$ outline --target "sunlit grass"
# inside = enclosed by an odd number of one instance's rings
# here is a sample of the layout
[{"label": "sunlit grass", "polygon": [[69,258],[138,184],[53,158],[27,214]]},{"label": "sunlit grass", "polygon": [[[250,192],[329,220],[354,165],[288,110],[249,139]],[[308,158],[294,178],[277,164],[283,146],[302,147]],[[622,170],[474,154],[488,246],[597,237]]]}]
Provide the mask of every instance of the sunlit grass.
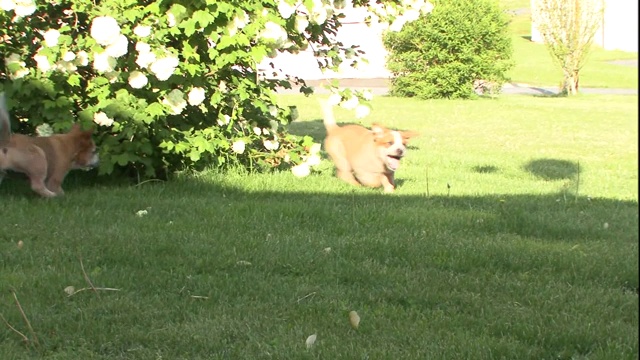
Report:
[{"label": "sunlit grass", "polygon": [[[3,359],[362,359],[552,359],[632,359],[638,357],[638,219],[637,96],[580,96],[570,99],[506,95],[495,100],[459,101],[422,101],[379,97],[373,100],[374,110],[364,125],[375,121],[394,127],[420,131],[398,172],[398,192],[388,196],[375,189],[358,189],[336,180],[326,159],[318,172],[301,180],[286,172],[276,174],[206,173],[138,185],[74,173],[66,184],[66,198],[47,200],[36,198],[22,178],[13,174],[1,185],[3,230],[0,234],[0,312],[15,331],[3,322],[0,328],[0,353]],[[324,136],[317,99],[284,95],[283,104],[297,104],[301,117],[290,129],[321,141]],[[37,346],[11,292],[15,293],[38,339]],[[355,309],[362,319],[357,330],[349,325],[348,312]],[[63,289],[112,288],[119,291],[87,290],[68,296]],[[353,122],[348,112],[336,109],[338,122]],[[308,350],[304,339],[317,333],[317,342]],[[30,340],[25,344],[17,330]]]}]

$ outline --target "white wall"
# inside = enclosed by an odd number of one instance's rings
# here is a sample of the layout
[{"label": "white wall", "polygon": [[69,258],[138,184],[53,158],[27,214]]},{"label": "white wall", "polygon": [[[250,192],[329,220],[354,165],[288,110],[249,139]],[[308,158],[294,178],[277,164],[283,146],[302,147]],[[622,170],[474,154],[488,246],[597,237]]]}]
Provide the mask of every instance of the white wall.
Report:
[{"label": "white wall", "polygon": [[342,21],[342,26],[335,37],[346,46],[357,45],[365,52],[364,57],[368,60],[368,64],[360,63],[357,69],[350,67],[347,61],[341,64],[339,72],[328,71],[324,73],[320,71],[310,48],[298,54],[280,53],[275,59],[266,59],[260,64],[259,69],[269,69],[268,62],[273,62],[277,69],[281,69],[287,74],[309,80],[333,79],[338,78],[387,78],[391,76],[385,66],[387,53],[382,42],[382,29],[378,26],[368,26],[363,22],[366,14],[365,9],[356,9],[350,8],[344,10],[346,16]]},{"label": "white wall", "polygon": [[639,19],[638,14],[638,0],[606,0],[606,5],[603,23],[603,27],[602,38],[595,40],[607,50],[621,50],[633,52],[638,52],[638,23]]},{"label": "white wall", "polygon": [[[607,50],[620,50],[632,52],[638,52],[638,24],[639,20],[638,13],[638,0],[603,0],[605,4],[605,8],[602,25],[598,30],[593,42]],[[544,42],[534,23],[532,21],[531,30],[531,40],[535,42]],[[531,0],[531,9],[536,6],[537,0]]]}]

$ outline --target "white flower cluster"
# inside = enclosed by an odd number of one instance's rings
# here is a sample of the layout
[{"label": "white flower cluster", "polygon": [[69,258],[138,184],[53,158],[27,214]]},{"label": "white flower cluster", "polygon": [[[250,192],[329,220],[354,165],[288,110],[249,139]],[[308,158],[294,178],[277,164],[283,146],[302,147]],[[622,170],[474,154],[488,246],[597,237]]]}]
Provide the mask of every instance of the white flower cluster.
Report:
[{"label": "white flower cluster", "polygon": [[[125,35],[121,34],[121,29],[116,20],[109,16],[101,16],[93,19],[90,31],[91,37],[99,44],[105,47],[104,51],[94,53],[94,62],[93,66],[96,71],[103,73],[113,73],[117,63],[116,59],[127,54],[128,50],[129,41]],[[136,60],[136,64],[144,69],[148,68],[151,73],[160,81],[166,81],[175,71],[179,63],[178,57],[168,54],[163,57],[159,58],[152,52],[149,44],[140,41],[136,43],[135,49],[138,53]],[[139,71],[134,71],[129,74],[128,80],[130,87],[138,89],[148,85],[148,80],[145,74]],[[143,38],[149,36],[152,30],[150,26],[138,25],[132,30],[136,36]]]},{"label": "white flower cluster", "polygon": [[[64,52],[55,65],[50,62],[48,57],[43,50],[47,48],[55,47],[59,45],[59,39],[61,35],[59,31],[55,29],[50,29],[46,31],[40,31],[42,38],[42,46],[38,48],[33,56],[37,69],[44,73],[54,70],[62,72],[75,72],[78,66],[86,66],[88,63],[88,54],[83,51],[76,53],[69,51]],[[5,59],[5,64],[9,69],[9,77],[12,79],[19,79],[29,74],[30,72],[25,63],[18,54],[12,54]],[[15,2],[0,0],[0,4],[3,9],[10,7],[6,4]],[[18,1],[18,5],[27,3]]]},{"label": "white flower cluster", "polygon": [[322,145],[318,143],[314,143],[311,147],[307,156],[303,156],[303,162],[291,168],[293,175],[297,177],[305,177],[311,174],[311,169],[321,163],[321,159],[319,153]]},{"label": "white flower cluster", "polygon": [[171,91],[162,99],[161,103],[169,108],[172,114],[177,115],[181,114],[184,110],[188,104],[194,106],[198,106],[204,101],[206,97],[205,90],[200,87],[195,87],[190,90],[185,100],[185,94],[181,90],[175,89]]},{"label": "white flower cluster", "polygon": [[[93,53],[93,68],[97,71],[104,74],[111,82],[117,80],[119,73],[115,71],[118,58],[128,54],[129,40],[122,32],[119,25],[113,17],[107,16],[99,16],[92,20],[90,32],[91,37],[100,45],[104,47],[104,51]],[[149,84],[149,79],[143,69],[154,75],[159,81],[166,81],[174,74],[179,64],[179,58],[165,49],[160,52],[165,54],[159,56],[152,50],[150,45],[143,41],[136,41],[135,48],[137,54],[135,62],[141,70],[132,70],[128,75],[128,84],[134,89],[141,89]],[[160,102],[169,108],[171,114],[180,115],[188,104],[198,107],[205,99],[205,92],[203,88],[195,87],[187,94],[187,99],[180,89],[174,89],[164,96]],[[137,25],[133,30],[133,34],[139,38],[144,38],[150,36],[152,32],[152,27],[144,25]],[[46,58],[38,58],[44,64]],[[167,13],[171,21],[171,13]]]},{"label": "white flower cluster", "polygon": [[232,145],[232,151],[235,153],[240,154],[244,153],[246,146],[245,142],[242,140],[236,140]]},{"label": "white flower cluster", "polygon": [[351,95],[345,100],[342,95],[334,92],[328,99],[328,103],[332,106],[340,105],[342,107],[348,110],[355,110],[356,114],[356,118],[363,118],[369,115],[370,111],[370,107],[365,104],[360,104],[360,98],[366,101],[371,101],[373,96],[371,92],[367,90],[360,92],[356,91],[356,95]]},{"label": "white flower cluster", "polygon": [[229,124],[230,122],[231,117],[228,115],[224,114],[220,114],[218,119],[217,120],[217,124],[220,126],[225,126]]},{"label": "white flower cluster", "polygon": [[16,17],[19,18],[25,17],[33,14],[36,9],[36,5],[34,0],[0,0],[0,8],[5,11],[14,11]]},{"label": "white flower cluster", "polygon": [[[388,26],[389,30],[396,32],[400,31],[406,23],[417,20],[421,14],[428,14],[433,10],[433,6],[429,1],[423,0],[402,0],[401,6],[394,3],[388,3],[384,4],[375,2],[375,0],[371,0],[369,8],[370,8],[372,13],[371,16],[372,20],[379,23],[384,26]],[[392,20],[389,26],[388,20]],[[386,21],[380,21],[384,19]]]},{"label": "white flower cluster", "polygon": [[127,54],[129,42],[125,35],[121,34],[121,29],[116,20],[109,16],[100,16],[93,19],[91,24],[90,33],[91,37],[100,45],[105,47],[103,52],[94,52],[93,57],[93,68],[100,73],[106,73],[110,79],[115,80],[115,68],[117,63],[116,59]]},{"label": "white flower cluster", "polygon": [[131,71],[133,72],[129,73],[128,82],[131,87],[135,89],[140,89],[147,85],[148,83],[148,79],[145,74],[139,71]]},{"label": "white flower cluster", "polygon": [[265,24],[265,27],[260,34],[260,37],[266,42],[272,43],[276,48],[280,48],[286,43],[288,39],[288,35],[285,29],[281,26],[273,21],[270,21]]},{"label": "white flower cluster", "polygon": [[149,70],[158,80],[162,81],[166,81],[172,76],[176,69],[179,64],[179,59],[175,56],[170,54],[166,54],[165,56],[157,59],[149,65]]},{"label": "white flower cluster", "polygon": [[141,68],[146,68],[150,65],[156,60],[156,56],[151,50],[150,45],[144,42],[137,42],[135,48],[138,53],[136,60],[136,64]]},{"label": "white flower cluster", "polygon": [[174,89],[167,94],[162,100],[161,103],[169,107],[172,114],[177,115],[181,114],[184,109],[187,105],[187,101],[184,98],[184,93],[178,89]]},{"label": "white flower cluster", "polygon": [[206,96],[204,88],[200,87],[195,87],[190,90],[190,91],[187,96],[188,96],[188,103],[193,106],[197,106],[199,105],[205,100]]},{"label": "white flower cluster", "polygon": [[4,63],[5,61],[5,66],[9,68],[10,74],[9,72],[9,77],[13,80],[22,78],[29,74],[29,69],[26,68],[25,62],[21,60],[20,55],[13,53],[9,57],[5,58]]},{"label": "white flower cluster", "polygon": [[94,115],[94,120],[93,120],[97,125],[102,126],[108,127],[114,124],[114,120],[110,118],[103,112],[96,112]]},{"label": "white flower cluster", "polygon": [[279,0],[277,6],[279,14],[285,19],[288,19],[295,14],[297,19],[298,16],[302,16],[308,19],[309,22],[320,25],[326,22],[334,13],[334,7],[337,9],[343,9],[347,4],[347,0],[337,1],[332,5],[330,1],[317,0],[313,0],[311,9],[308,9],[301,0],[297,0],[293,4],[286,0]]},{"label": "white flower cluster", "polygon": [[[292,2],[285,0],[278,0],[277,7],[280,16],[284,19],[289,19],[295,16],[295,29],[300,33],[304,33],[310,24],[315,24],[322,25],[332,16],[336,8],[344,8],[349,0],[344,0],[338,1],[332,5],[330,1],[316,0],[312,0],[312,6],[310,9],[306,7],[302,0],[295,0]],[[270,21],[265,24],[265,27],[259,36],[263,41],[274,44],[274,48],[282,48],[288,41],[288,35],[285,29],[274,22]],[[237,28],[235,21],[228,26]]]},{"label": "white flower cluster", "polygon": [[238,31],[242,29],[249,23],[250,19],[247,13],[243,11],[241,15],[236,15],[234,18],[227,26],[228,31],[230,36],[234,36]]},{"label": "white flower cluster", "polygon": [[[279,144],[277,135],[274,132],[273,136],[273,140],[265,139],[263,141],[263,146],[264,146],[266,150],[274,151],[278,149],[280,144]],[[270,133],[269,129],[257,127],[258,126],[254,126],[252,130],[256,136],[265,136],[270,135]]]}]

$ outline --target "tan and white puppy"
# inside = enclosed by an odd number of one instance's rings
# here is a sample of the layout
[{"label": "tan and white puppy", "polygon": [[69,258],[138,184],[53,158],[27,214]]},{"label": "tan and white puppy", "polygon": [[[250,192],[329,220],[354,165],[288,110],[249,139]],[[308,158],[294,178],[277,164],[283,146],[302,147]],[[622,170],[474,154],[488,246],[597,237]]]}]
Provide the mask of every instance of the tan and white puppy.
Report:
[{"label": "tan and white puppy", "polygon": [[78,124],[74,124],[71,130],[65,134],[60,134],[44,137],[34,137],[11,133],[9,116],[6,109],[4,95],[0,95],[0,181],[3,171],[10,170],[26,174],[30,180],[31,188],[43,197],[54,197],[64,193],[61,185],[65,177],[70,170],[97,166],[98,160],[95,143],[92,139],[92,130],[83,131]]},{"label": "tan and white puppy", "polygon": [[336,124],[331,105],[325,101],[321,101],[323,112],[323,120],[327,133],[324,143],[324,147],[336,167],[337,177],[354,185],[361,185],[369,187],[383,187],[385,192],[393,192],[395,188],[394,174],[399,167],[400,161],[405,154],[408,140],[412,137],[417,136],[416,132],[391,130],[374,123],[371,130],[359,125],[346,125],[341,127]]}]

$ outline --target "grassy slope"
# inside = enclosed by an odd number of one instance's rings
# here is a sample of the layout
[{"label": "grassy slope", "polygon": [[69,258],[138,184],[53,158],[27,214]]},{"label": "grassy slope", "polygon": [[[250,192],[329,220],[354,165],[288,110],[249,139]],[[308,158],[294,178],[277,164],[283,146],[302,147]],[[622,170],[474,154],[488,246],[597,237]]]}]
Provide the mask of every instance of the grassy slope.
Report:
[{"label": "grassy slope", "polygon": [[[49,201],[33,198],[25,183],[13,175],[1,187],[4,232],[0,233],[0,313],[20,331],[31,337],[8,289],[14,289],[41,342],[37,350],[27,350],[16,332],[0,326],[0,353],[7,359],[27,359],[42,355],[49,359],[215,359],[396,359],[423,358],[526,359],[586,357],[593,359],[632,359],[638,357],[638,231],[637,96],[583,96],[567,99],[510,96],[494,100],[466,102],[377,98],[370,120],[421,131],[398,174],[402,186],[391,196],[373,190],[355,189],[333,178],[325,161],[320,173],[301,180],[288,173],[246,176],[205,174],[167,183],[148,183],[137,187],[111,184],[103,180],[92,186],[78,176],[69,179],[66,198]],[[292,130],[322,137],[316,100],[287,95],[282,102],[299,106],[302,119]],[[99,297],[86,290],[67,299],[64,287],[86,288],[79,257],[95,286],[119,288],[118,292],[101,292]],[[357,332],[348,326],[347,312],[356,309],[363,320]],[[319,338],[313,349],[307,350],[303,341],[315,332]],[[347,112],[336,111],[339,122],[349,120]],[[148,209],[148,216],[135,216],[140,209]],[[429,197],[425,171],[429,167]]]}]

